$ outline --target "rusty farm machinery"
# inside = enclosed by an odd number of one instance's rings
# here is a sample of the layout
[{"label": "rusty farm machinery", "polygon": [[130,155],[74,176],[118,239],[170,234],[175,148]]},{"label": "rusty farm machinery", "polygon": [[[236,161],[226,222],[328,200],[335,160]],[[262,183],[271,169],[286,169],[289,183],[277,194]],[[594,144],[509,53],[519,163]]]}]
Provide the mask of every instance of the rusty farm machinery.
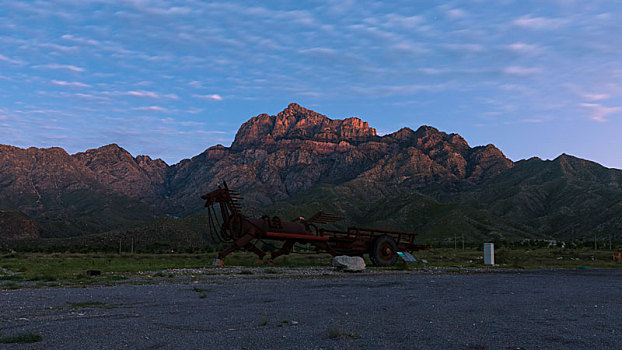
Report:
[{"label": "rusty farm machinery", "polygon": [[[238,192],[228,188],[227,184],[223,181],[223,186],[200,197],[206,200],[205,206],[208,210],[208,225],[213,240],[231,244],[227,248],[219,253],[214,265],[223,265],[225,257],[234,251],[243,249],[255,253],[258,257],[258,263],[262,263],[266,253],[255,245],[259,241],[268,240],[285,242],[281,248],[271,252],[269,263],[279,256],[289,254],[296,243],[312,245],[318,251],[325,251],[333,256],[341,255],[360,256],[367,254],[374,265],[379,266],[389,266],[395,264],[398,258],[398,252],[409,252],[425,249],[429,246],[414,243],[414,238],[418,233],[351,226],[344,231],[323,228],[317,226],[337,222],[345,218],[319,211],[308,219],[300,217],[290,221],[284,221],[277,216],[272,216],[265,215],[260,218],[253,218],[245,216],[241,211],[241,206],[239,202],[242,198]],[[217,214],[216,204],[219,205],[220,215]]]}]

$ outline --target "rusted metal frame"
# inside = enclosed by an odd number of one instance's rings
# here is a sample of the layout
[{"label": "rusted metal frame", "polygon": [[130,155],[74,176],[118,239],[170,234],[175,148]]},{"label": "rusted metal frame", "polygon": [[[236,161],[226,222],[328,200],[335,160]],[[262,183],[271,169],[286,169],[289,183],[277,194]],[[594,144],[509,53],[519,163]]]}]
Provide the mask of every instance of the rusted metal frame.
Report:
[{"label": "rusted metal frame", "polygon": [[401,234],[412,235],[416,235],[419,233],[413,232],[403,231],[393,230],[379,229],[373,228],[369,228],[354,226],[350,226],[352,227],[348,227],[348,229],[357,229],[361,231],[366,231],[378,233],[386,233]]},{"label": "rusted metal frame", "polygon": [[269,232],[265,232],[264,236],[268,238],[282,238],[299,240],[310,241],[328,241],[329,237],[316,236],[312,235],[297,234],[293,234],[282,232],[273,232],[267,231]]},{"label": "rusted metal frame", "polygon": [[290,254],[296,241],[292,239],[288,239],[279,250],[277,250],[271,253],[270,259],[273,260],[282,255],[286,255]]}]

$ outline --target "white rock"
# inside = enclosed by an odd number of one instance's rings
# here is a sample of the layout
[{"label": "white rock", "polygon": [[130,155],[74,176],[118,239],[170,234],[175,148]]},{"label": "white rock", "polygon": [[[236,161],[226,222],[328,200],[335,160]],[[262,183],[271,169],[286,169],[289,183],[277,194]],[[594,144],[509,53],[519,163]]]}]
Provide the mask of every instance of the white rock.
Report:
[{"label": "white rock", "polygon": [[358,256],[348,256],[342,255],[344,256],[338,256],[334,257],[332,261],[332,265],[338,269],[342,270],[346,272],[359,272],[365,270],[366,265],[363,258]]}]

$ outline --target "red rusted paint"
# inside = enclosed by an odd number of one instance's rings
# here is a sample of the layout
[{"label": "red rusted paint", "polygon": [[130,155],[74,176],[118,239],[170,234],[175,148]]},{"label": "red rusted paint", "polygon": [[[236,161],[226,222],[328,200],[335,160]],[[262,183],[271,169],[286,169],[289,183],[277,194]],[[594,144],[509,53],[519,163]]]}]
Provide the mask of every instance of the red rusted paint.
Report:
[{"label": "red rusted paint", "polygon": [[[271,253],[271,260],[281,255],[289,254],[297,241],[311,244],[319,250],[323,250],[334,256],[339,255],[358,255],[369,254],[374,263],[386,261],[395,261],[395,259],[384,259],[383,257],[396,255],[397,251],[411,251],[428,249],[428,245],[414,244],[415,232],[410,232],[351,226],[345,231],[324,229],[316,226],[341,220],[344,218],[320,211],[308,219],[300,217],[290,221],[284,221],[276,216],[271,217],[266,215],[260,218],[250,218],[241,213],[241,206],[238,201],[243,198],[237,192],[229,190],[225,181],[224,186],[200,197],[206,200],[205,205],[208,209],[210,232],[214,234],[213,238],[232,243],[229,247],[218,254],[218,258],[222,259],[235,250],[244,249],[254,252],[262,260],[266,253],[255,246],[256,240],[265,239],[284,241],[283,247]],[[214,206],[218,202],[223,223],[217,223]],[[374,251],[373,246],[380,238],[384,242],[380,250]],[[383,255],[374,260],[374,253]]]}]

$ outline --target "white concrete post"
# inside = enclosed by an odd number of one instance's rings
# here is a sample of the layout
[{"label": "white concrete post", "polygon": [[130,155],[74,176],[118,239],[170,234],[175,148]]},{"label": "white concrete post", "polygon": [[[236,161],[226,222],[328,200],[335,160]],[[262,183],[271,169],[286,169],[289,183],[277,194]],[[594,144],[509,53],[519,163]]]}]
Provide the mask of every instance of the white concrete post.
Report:
[{"label": "white concrete post", "polygon": [[494,265],[494,243],[484,243],[484,264],[487,265]]}]

